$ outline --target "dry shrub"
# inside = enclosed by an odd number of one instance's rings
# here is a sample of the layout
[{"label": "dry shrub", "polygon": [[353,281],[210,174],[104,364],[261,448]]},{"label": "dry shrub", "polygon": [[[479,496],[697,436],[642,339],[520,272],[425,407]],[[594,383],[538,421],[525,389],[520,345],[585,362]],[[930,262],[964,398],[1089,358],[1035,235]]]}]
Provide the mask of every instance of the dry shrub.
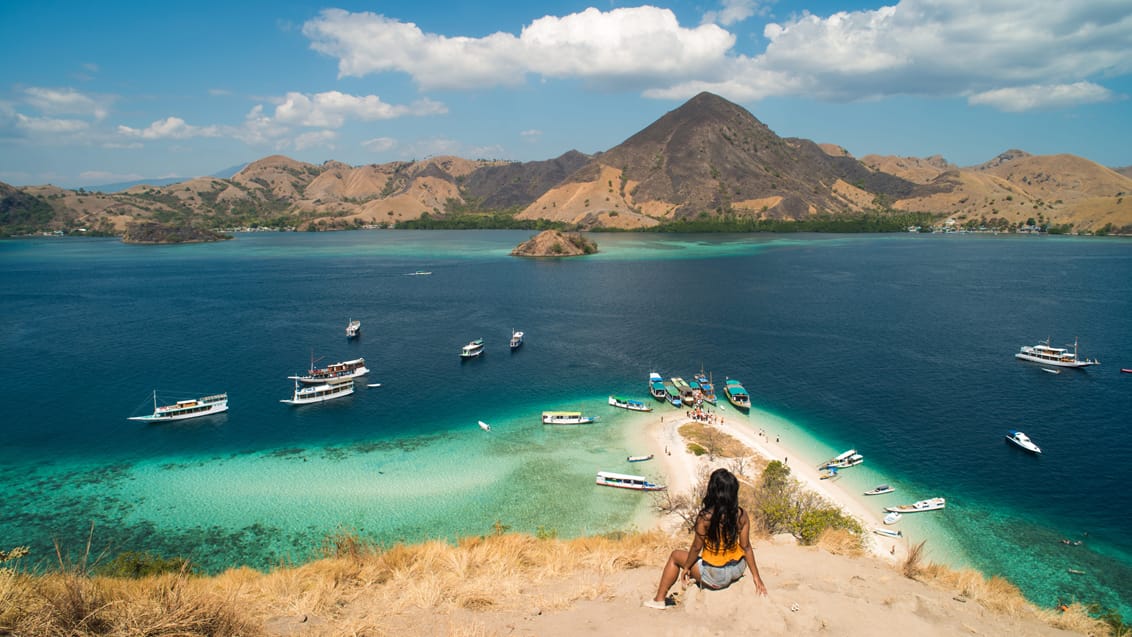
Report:
[{"label": "dry shrub", "polygon": [[917,579],[922,572],[924,567],[922,563],[924,556],[925,540],[911,547],[902,565],[902,571],[905,577],[912,579]]},{"label": "dry shrub", "polygon": [[1074,603],[1067,606],[1064,611],[1040,610],[1039,615],[1043,622],[1053,627],[1086,635],[1113,635],[1113,637],[1125,637],[1121,635],[1115,635],[1111,627],[1105,622],[1090,615],[1086,606],[1079,603]]},{"label": "dry shrub", "polygon": [[819,536],[815,545],[833,554],[839,555],[860,556],[864,554],[865,550],[860,536],[846,529],[826,528]]}]

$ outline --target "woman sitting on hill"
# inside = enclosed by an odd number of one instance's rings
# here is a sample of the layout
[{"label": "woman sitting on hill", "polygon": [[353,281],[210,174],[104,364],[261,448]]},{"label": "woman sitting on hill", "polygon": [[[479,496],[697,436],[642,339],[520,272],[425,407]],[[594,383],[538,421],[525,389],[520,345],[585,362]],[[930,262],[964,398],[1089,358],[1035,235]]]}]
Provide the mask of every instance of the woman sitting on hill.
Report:
[{"label": "woman sitting on hill", "polygon": [[764,596],[768,593],[758,571],[749,538],[749,518],[746,512],[738,506],[738,480],[729,470],[721,468],[712,473],[694,527],[694,539],[689,549],[672,551],[662,573],[655,598],[644,602],[648,608],[663,609],[667,606],[666,598],[668,591],[682,573],[684,579],[692,578],[702,587],[716,590],[725,588],[743,576],[745,562],[750,569],[757,594]]}]

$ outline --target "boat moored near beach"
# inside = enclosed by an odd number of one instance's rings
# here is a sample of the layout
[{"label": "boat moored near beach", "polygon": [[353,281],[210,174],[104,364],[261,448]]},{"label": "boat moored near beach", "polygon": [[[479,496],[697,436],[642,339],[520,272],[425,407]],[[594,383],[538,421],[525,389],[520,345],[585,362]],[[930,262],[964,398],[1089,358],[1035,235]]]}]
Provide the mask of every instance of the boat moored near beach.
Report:
[{"label": "boat moored near beach", "polygon": [[863,456],[854,449],[850,449],[819,465],[818,468],[820,469],[833,467],[839,469],[847,468],[863,463]]},{"label": "boat moored near beach", "polygon": [[944,498],[940,497],[936,497],[919,501],[909,505],[902,505],[884,508],[886,512],[906,513],[910,513],[930,511],[944,509],[946,503]]},{"label": "boat moored near beach", "polygon": [[874,529],[874,533],[879,535],[888,537],[893,538],[903,538],[902,531],[883,528],[884,527],[879,527]]},{"label": "boat moored near beach", "polygon": [[597,471],[596,482],[597,485],[628,489],[642,491],[658,491],[666,489],[666,486],[654,484],[642,476],[624,474],[601,471]]},{"label": "boat moored near beach", "polygon": [[654,454],[649,454],[647,455],[629,456],[626,458],[627,462],[631,462],[631,463],[648,461],[654,459]]},{"label": "boat moored near beach", "polygon": [[750,397],[747,391],[738,380],[730,379],[726,379],[723,391],[729,402],[737,408],[744,411],[749,410],[750,406]]},{"label": "boat moored near beach", "polygon": [[154,410],[152,414],[129,417],[128,420],[152,423],[181,420],[221,413],[228,410],[228,397],[226,393],[217,394],[198,398],[178,401],[171,405],[157,406],[157,391],[154,389],[153,396]]},{"label": "boat moored near beach", "polygon": [[702,371],[698,374],[694,375],[694,380],[698,385],[702,396],[702,400],[712,405],[716,404],[717,400],[714,387],[708,376]]},{"label": "boat moored near beach", "polygon": [[663,380],[660,374],[654,372],[650,372],[649,377],[649,390],[654,399],[665,401],[667,397],[667,394]]},{"label": "boat moored near beach", "polygon": [[470,342],[461,348],[460,357],[464,359],[472,358],[480,356],[484,350],[484,342],[482,338],[480,338]]},{"label": "boat moored near beach", "polygon": [[1009,442],[1029,452],[1036,454],[1042,454],[1041,449],[1023,432],[1015,430],[1009,430],[1004,438]]},{"label": "boat moored near beach", "polygon": [[354,384],[353,380],[331,384],[309,385],[302,385],[296,379],[292,398],[288,399],[281,399],[280,402],[291,405],[298,405],[318,403],[343,397],[354,393]]},{"label": "boat moored near beach", "polygon": [[585,416],[582,412],[574,411],[544,411],[542,414],[542,423],[553,425],[571,425],[590,424],[597,420],[597,417]]},{"label": "boat moored near beach", "polygon": [[1078,344],[1075,338],[1072,353],[1066,348],[1051,347],[1049,337],[1047,339],[1034,346],[1022,346],[1019,352],[1014,355],[1018,359],[1053,366],[1071,368],[1081,368],[1101,364],[1097,359],[1078,359]]},{"label": "boat moored near beach", "polygon": [[889,525],[894,524],[902,518],[902,514],[899,512],[888,512],[885,516],[883,520],[884,524],[888,524]]},{"label": "boat moored near beach", "polygon": [[641,401],[623,398],[615,396],[609,396],[608,400],[608,404],[615,407],[626,409],[631,411],[648,412],[652,411],[652,407],[647,405]]},{"label": "boat moored near beach", "polygon": [[881,484],[869,490],[864,492],[863,495],[870,496],[877,495],[881,495],[894,492],[895,488],[890,485],[886,484]]}]

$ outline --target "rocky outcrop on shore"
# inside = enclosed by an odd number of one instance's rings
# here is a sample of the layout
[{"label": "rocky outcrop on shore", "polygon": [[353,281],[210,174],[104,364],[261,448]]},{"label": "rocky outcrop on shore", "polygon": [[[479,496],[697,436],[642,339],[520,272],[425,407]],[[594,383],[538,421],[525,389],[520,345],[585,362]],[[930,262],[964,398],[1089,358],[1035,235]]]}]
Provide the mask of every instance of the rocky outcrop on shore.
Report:
[{"label": "rocky outcrop on shore", "polygon": [[511,253],[512,256],[537,257],[557,257],[578,256],[596,253],[598,248],[596,243],[578,233],[566,233],[556,230],[548,230],[542,232],[516,247]]}]

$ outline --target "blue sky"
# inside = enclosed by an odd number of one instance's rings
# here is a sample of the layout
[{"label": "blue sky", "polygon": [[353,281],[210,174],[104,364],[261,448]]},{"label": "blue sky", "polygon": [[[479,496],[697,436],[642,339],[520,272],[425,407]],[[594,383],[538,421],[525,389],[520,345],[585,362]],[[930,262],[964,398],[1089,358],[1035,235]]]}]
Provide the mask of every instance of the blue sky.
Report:
[{"label": "blue sky", "polygon": [[902,0],[894,3],[836,0],[670,0],[647,5],[616,2],[344,2],[317,4],[295,0],[173,3],[5,1],[0,17],[0,181],[16,185],[50,184],[75,187],[141,179],[206,175],[275,153],[316,164],[331,159],[357,165],[453,154],[469,158],[545,160],[574,149],[590,154],[611,148],[700,91],[710,91],[741,104],[778,134],[841,145],[855,155],[941,156],[958,165],[979,164],[1012,147],[1036,154],[1072,153],[1108,166],[1132,166],[1132,3],[1127,0]]}]

